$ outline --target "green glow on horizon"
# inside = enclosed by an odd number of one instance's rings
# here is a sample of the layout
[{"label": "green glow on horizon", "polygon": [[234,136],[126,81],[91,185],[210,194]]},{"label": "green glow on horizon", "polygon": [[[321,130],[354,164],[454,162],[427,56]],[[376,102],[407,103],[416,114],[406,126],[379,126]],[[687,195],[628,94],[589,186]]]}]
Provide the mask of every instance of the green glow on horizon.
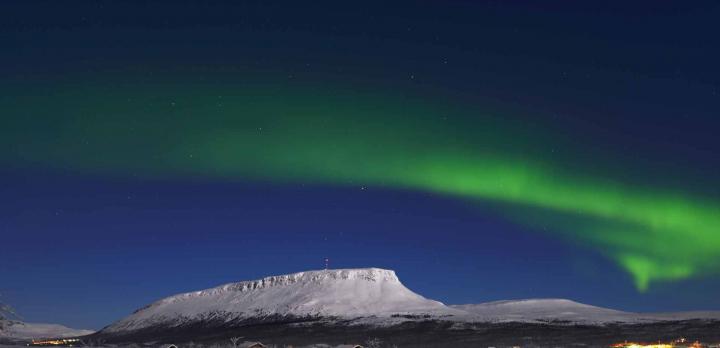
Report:
[{"label": "green glow on horizon", "polygon": [[2,113],[18,116],[14,122],[6,124],[0,134],[13,149],[10,157],[25,164],[73,168],[80,171],[156,175],[188,175],[341,185],[370,185],[432,192],[509,206],[509,218],[538,227],[545,223],[521,212],[535,209],[557,220],[553,225],[557,236],[589,245],[607,255],[633,276],[637,288],[644,292],[653,281],[673,281],[717,272],[720,260],[720,203],[686,194],[616,182],[597,175],[572,171],[539,154],[532,147],[543,141],[534,131],[494,116],[479,115],[478,122],[447,122],[447,110],[410,98],[385,99],[360,93],[332,93],[314,90],[295,91],[263,87],[252,88],[164,85],[99,89],[74,87],[55,91],[49,95],[7,98],[0,101]]}]

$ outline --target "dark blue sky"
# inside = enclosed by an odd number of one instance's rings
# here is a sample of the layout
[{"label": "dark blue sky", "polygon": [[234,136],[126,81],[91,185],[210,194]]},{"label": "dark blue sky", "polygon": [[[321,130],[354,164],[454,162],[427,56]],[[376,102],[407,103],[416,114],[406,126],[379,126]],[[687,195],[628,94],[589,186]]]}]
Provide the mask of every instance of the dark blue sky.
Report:
[{"label": "dark blue sky", "polygon": [[[180,182],[104,179],[56,173],[9,173],[2,178],[14,184],[3,187],[3,293],[27,320],[58,322],[81,327],[98,328],[153,300],[175,293],[210,287],[227,282],[322,268],[324,256],[330,258],[332,267],[380,267],[394,269],[408,287],[426,296],[449,303],[464,303],[528,297],[563,297],[600,305],[633,310],[664,310],[706,308],[713,295],[700,295],[719,284],[711,279],[666,285],[645,294],[637,294],[629,277],[599,254],[523,229],[494,216],[477,204],[423,193],[302,186],[278,186],[189,180]],[[677,297],[677,291],[694,295]]]},{"label": "dark blue sky", "polygon": [[[580,164],[587,172],[607,170],[618,176],[719,199],[720,132],[720,46],[715,33],[720,6],[713,2],[611,2],[596,6],[560,2],[537,4],[491,2],[439,1],[340,4],[331,2],[228,2],[160,1],[152,3],[107,1],[62,3],[49,1],[8,1],[0,5],[0,78],[26,85],[39,85],[71,75],[86,78],[127,71],[144,76],[215,70],[249,71],[255,75],[289,76],[295,81],[337,81],[356,86],[374,86],[478,104],[514,115],[529,128],[541,124],[581,144],[597,157],[582,157],[567,148],[558,160],[564,165]],[[596,251],[508,221],[481,203],[419,191],[350,187],[195,177],[142,177],[86,173],[61,165],[47,166],[19,161],[17,154],[5,149],[0,174],[0,293],[27,321],[56,322],[85,329],[101,327],[160,297],[228,282],[319,268],[328,256],[332,267],[380,267],[394,269],[410,290],[450,304],[533,297],[563,297],[601,306],[640,311],[719,309],[720,278],[708,275],[653,287],[646,293],[637,293],[630,275]],[[38,134],[27,134],[24,143],[41,141]],[[16,84],[2,83],[2,92],[14,89]]]}]

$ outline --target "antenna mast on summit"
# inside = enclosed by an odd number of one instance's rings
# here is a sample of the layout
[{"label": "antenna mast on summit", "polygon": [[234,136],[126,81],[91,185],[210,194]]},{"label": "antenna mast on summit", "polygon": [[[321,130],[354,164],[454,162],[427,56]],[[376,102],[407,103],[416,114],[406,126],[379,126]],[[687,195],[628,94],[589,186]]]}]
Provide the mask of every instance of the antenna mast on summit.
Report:
[{"label": "antenna mast on summit", "polygon": [[329,258],[325,258],[324,260],[325,270],[328,270],[329,268]]}]

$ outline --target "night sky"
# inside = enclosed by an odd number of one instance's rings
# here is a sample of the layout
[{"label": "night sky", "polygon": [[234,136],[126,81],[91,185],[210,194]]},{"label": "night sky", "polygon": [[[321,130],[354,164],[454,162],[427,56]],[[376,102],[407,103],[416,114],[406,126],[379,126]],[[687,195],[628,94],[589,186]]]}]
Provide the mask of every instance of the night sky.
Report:
[{"label": "night sky", "polygon": [[160,297],[230,282],[321,268],[327,256],[332,268],[375,267],[394,269],[406,286],[422,295],[452,304],[523,298],[558,297],[629,311],[720,310],[720,117],[720,42],[717,32],[720,5],[715,2],[606,2],[602,4],[445,1],[388,2],[156,1],[151,4],[128,1],[4,1],[0,10],[0,294],[28,321],[98,329]]}]

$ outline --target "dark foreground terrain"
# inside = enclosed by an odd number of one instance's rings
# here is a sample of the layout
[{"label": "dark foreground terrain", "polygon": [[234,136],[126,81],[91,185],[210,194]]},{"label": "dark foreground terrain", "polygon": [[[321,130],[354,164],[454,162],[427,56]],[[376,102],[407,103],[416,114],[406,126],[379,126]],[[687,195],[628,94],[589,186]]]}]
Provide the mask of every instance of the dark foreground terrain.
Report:
[{"label": "dark foreground terrain", "polygon": [[611,344],[627,340],[648,342],[669,341],[680,337],[712,343],[720,343],[720,320],[692,320],[637,324],[609,324],[601,326],[580,325],[560,322],[536,323],[455,323],[440,321],[429,321],[411,322],[389,327],[350,326],[346,323],[319,319],[288,319],[262,322],[241,322],[210,325],[197,325],[148,329],[120,335],[100,332],[86,337],[92,342],[112,344],[158,344],[163,343],[226,344],[230,337],[240,336],[247,340],[259,341],[268,344],[300,346],[321,343],[334,345],[366,342],[370,338],[379,338],[383,347],[464,347],[513,346],[560,347],[582,346],[591,347],[606,347]]}]

